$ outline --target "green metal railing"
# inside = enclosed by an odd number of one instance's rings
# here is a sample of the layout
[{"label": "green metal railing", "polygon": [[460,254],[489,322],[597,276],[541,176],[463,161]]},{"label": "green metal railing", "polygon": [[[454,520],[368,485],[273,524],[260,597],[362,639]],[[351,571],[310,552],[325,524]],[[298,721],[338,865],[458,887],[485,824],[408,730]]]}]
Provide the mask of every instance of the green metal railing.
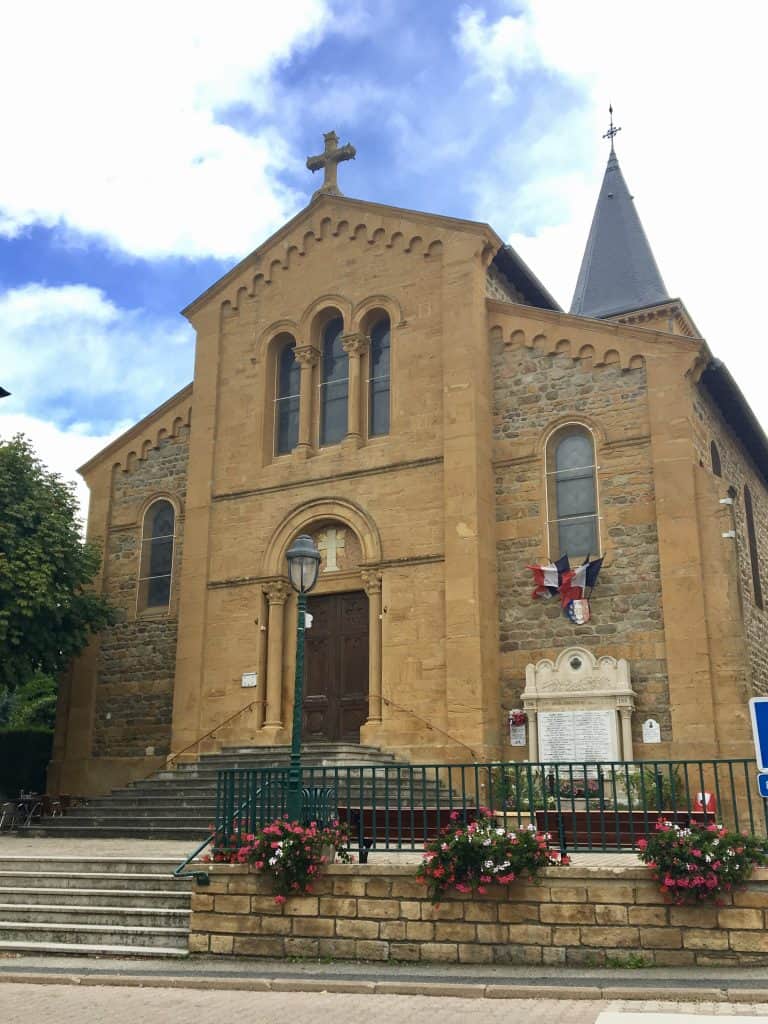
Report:
[{"label": "green metal railing", "polygon": [[[390,851],[419,849],[449,823],[453,813],[468,821],[483,807],[491,810],[506,828],[534,825],[548,834],[561,851],[634,851],[638,840],[653,831],[659,816],[681,825],[717,822],[743,832],[767,834],[768,811],[755,786],[755,763],[749,759],[727,760],[548,763],[511,762],[507,763],[305,767],[302,772],[303,821],[337,818],[348,825],[361,853],[372,847]],[[286,813],[289,773],[286,767],[222,770],[218,775],[216,831],[223,845]]]}]

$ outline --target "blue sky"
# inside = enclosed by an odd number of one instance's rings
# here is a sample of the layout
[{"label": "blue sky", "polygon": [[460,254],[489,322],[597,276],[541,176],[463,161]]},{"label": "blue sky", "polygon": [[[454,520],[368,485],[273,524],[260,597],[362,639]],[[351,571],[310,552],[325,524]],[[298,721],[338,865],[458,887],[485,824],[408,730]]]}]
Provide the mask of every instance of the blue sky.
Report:
[{"label": "blue sky", "polygon": [[761,379],[764,329],[754,314],[762,293],[762,241],[768,229],[765,192],[747,183],[762,176],[754,125],[765,90],[762,5],[736,0],[727,11],[711,2],[644,3],[484,0],[292,0],[288,3],[135,0],[128,17],[118,6],[90,0],[43,0],[32,8],[6,11],[0,47],[0,95],[13,98],[0,108],[4,153],[0,166],[0,383],[14,393],[0,405],[0,437],[24,429],[53,468],[74,480],[77,465],[191,379],[194,337],[178,311],[306,204],[318,183],[303,165],[307,155],[322,149],[322,132],[333,128],[357,147],[357,160],[340,168],[340,187],[353,197],[489,222],[517,249],[564,307],[568,307],[606,159],[607,104],[612,99],[622,131],[617,140],[619,157],[670,293],[681,296],[716,354],[727,362],[765,423],[768,411]]}]

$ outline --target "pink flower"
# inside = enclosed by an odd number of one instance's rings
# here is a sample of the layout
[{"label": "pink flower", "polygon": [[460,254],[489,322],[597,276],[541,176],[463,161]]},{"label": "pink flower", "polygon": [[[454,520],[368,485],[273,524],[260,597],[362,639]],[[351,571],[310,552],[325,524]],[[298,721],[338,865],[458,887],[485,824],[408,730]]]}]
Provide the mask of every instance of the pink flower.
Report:
[{"label": "pink flower", "polygon": [[279,905],[283,905],[286,901],[286,896],[279,894],[274,897],[274,902]]}]

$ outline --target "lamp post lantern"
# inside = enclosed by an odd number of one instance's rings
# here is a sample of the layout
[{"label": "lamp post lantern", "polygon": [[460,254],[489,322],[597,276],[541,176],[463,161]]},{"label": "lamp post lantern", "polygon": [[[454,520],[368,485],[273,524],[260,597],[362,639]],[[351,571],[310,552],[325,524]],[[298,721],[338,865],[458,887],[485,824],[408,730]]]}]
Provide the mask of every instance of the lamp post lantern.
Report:
[{"label": "lamp post lantern", "polygon": [[291,585],[298,595],[297,637],[296,650],[293,720],[288,781],[287,806],[288,817],[292,821],[300,821],[302,805],[301,735],[302,731],[304,672],[304,648],[306,596],[314,587],[317,581],[321,556],[311,537],[303,533],[294,542],[286,554]]}]

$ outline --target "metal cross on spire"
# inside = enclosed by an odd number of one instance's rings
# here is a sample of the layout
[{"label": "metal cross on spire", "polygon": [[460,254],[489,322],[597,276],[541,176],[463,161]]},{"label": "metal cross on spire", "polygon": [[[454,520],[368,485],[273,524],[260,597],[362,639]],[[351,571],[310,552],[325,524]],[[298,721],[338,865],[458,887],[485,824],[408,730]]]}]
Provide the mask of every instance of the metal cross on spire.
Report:
[{"label": "metal cross on spire", "polygon": [[313,195],[313,199],[322,194],[342,195],[337,183],[337,170],[339,162],[354,159],[356,155],[356,149],[348,143],[341,147],[338,146],[339,139],[335,132],[324,133],[324,152],[307,158],[306,165],[313,173],[317,170],[324,169],[324,180],[322,185]]},{"label": "metal cross on spire", "polygon": [[611,104],[609,104],[610,125],[608,130],[602,137],[605,139],[610,139],[611,149],[611,153],[614,154],[614,137],[623,129],[620,127],[615,127],[613,121],[613,109]]}]

